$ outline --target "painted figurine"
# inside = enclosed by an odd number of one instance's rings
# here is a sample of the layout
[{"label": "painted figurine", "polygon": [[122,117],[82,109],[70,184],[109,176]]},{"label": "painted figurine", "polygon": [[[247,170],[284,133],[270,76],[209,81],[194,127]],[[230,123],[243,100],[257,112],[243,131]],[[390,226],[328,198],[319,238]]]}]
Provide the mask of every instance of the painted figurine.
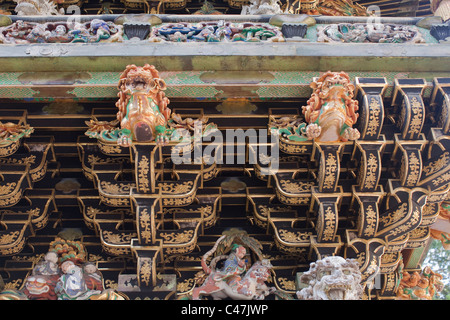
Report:
[{"label": "painted figurine", "polygon": [[82,270],[79,266],[75,265],[72,261],[68,260],[61,264],[61,268],[63,275],[59,279],[55,289],[57,293],[60,300],[71,300],[75,299],[85,293],[87,288],[86,287],[82,275]]},{"label": "painted figurine", "polygon": [[50,251],[51,252],[47,252],[45,256],[43,261],[39,262],[35,267],[32,272],[33,275],[59,275],[60,271],[60,269],[58,265],[58,256],[56,252]]},{"label": "painted figurine", "polygon": [[436,293],[442,291],[444,286],[442,280],[443,276],[431,270],[430,266],[426,266],[421,273],[415,271],[411,273],[403,271],[401,280],[399,286],[397,290],[397,300],[432,300]]},{"label": "painted figurine", "polygon": [[0,292],[0,300],[124,300],[123,296],[112,289],[105,289],[103,281],[103,276],[94,263],[85,261],[85,248],[81,243],[58,238],[50,244],[50,250],[45,254],[44,259],[36,264],[32,271],[30,276],[25,279],[25,283],[22,289],[8,289]]},{"label": "painted figurine", "polygon": [[26,279],[24,289],[24,293],[28,299],[33,300],[56,300],[57,296],[54,289],[58,280],[60,276],[60,269],[58,265],[58,255],[54,252],[48,252],[45,256],[43,261],[40,262],[33,268],[32,275]]},{"label": "painted figurine", "polygon": [[83,267],[84,279],[87,289],[92,290],[98,290],[103,291],[104,289],[103,284],[103,280],[102,275],[98,270],[95,264],[90,262],[87,262]]},{"label": "painted figurine", "polygon": [[233,251],[228,257],[224,263],[224,266],[222,270],[215,273],[214,278],[215,281],[226,281],[229,285],[234,286],[238,286],[241,279],[241,275],[246,271],[246,262],[244,259],[247,252],[246,251],[245,247],[235,244],[232,249]]},{"label": "painted figurine", "polygon": [[[216,299],[230,298],[236,300],[263,300],[266,296],[275,291],[275,289],[267,287],[265,283],[270,276],[270,270],[272,266],[269,260],[265,259],[256,262],[247,270],[245,257],[247,252],[244,246],[233,244],[232,251],[229,255],[222,255],[215,257],[211,262],[209,267],[206,263],[207,257],[214,252],[217,247],[217,242],[213,249],[204,255],[202,259],[202,268],[207,276],[201,286],[193,288],[192,298],[197,301],[203,295],[209,295]],[[226,260],[222,269],[216,271],[215,266],[218,261],[225,258]]]}]

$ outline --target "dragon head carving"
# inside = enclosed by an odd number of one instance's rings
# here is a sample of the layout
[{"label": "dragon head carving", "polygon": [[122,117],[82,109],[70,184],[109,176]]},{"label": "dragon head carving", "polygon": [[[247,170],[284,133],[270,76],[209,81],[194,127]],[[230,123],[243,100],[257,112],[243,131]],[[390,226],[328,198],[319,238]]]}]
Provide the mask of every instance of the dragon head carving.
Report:
[{"label": "dragon head carving", "polygon": [[356,260],[352,259],[347,259],[337,256],[330,256],[309,264],[311,269],[300,276],[300,282],[307,286],[299,291],[297,291],[297,297],[301,300],[359,300],[362,298],[363,288],[361,284],[361,274]]}]

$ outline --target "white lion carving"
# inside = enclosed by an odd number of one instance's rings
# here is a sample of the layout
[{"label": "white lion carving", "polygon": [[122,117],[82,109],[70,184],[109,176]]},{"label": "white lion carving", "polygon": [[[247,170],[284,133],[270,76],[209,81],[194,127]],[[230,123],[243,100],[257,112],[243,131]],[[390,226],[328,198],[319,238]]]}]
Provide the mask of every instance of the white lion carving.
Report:
[{"label": "white lion carving", "polygon": [[309,286],[296,292],[298,299],[303,300],[361,300],[363,292],[363,287],[361,284],[361,275],[357,261],[354,259],[347,259],[337,256],[330,256],[309,264],[311,269],[300,276],[300,282]]}]

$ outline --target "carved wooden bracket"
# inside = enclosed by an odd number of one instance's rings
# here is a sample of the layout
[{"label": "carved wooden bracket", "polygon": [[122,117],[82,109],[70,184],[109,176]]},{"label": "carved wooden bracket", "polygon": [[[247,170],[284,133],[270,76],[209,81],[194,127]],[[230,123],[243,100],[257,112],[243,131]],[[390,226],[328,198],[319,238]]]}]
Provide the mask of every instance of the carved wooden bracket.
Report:
[{"label": "carved wooden bracket", "polygon": [[313,211],[317,213],[317,218],[315,227],[317,235],[317,241],[321,243],[322,242],[334,242],[336,235],[338,227],[338,205],[342,195],[340,194],[331,195],[315,192],[317,188],[313,188],[312,199],[311,204],[314,208]]},{"label": "carved wooden bracket", "polygon": [[378,238],[365,239],[359,238],[357,236],[356,230],[348,230],[347,228],[346,233],[347,242],[345,248],[345,258],[352,258],[357,260],[359,264],[362,277],[362,283],[370,281],[378,274],[382,256],[385,250],[386,242]]},{"label": "carved wooden bracket", "polygon": [[27,213],[8,212],[2,214],[1,217],[2,225],[4,225],[6,229],[0,231],[0,255],[13,255],[21,252],[24,248],[28,237],[34,234],[34,230],[31,221],[31,215]]},{"label": "carved wooden bracket", "polygon": [[380,135],[384,120],[384,111],[383,96],[388,84],[386,78],[364,78],[356,77],[355,80],[356,87],[355,96],[359,103],[359,124],[358,129],[361,135],[360,140],[378,140]]},{"label": "carved wooden bracket", "polygon": [[133,159],[135,164],[136,182],[136,187],[138,192],[147,194],[156,192],[156,175],[155,168],[157,163],[162,161],[161,156],[161,148],[155,143],[133,143],[132,147],[132,151]]},{"label": "carved wooden bracket", "polygon": [[131,196],[132,202],[134,206],[134,210],[136,213],[136,227],[138,235],[138,244],[141,246],[149,245],[153,245],[156,241],[156,225],[155,218],[157,212],[161,210],[160,198],[157,196],[152,197],[146,194],[136,192],[134,188],[131,192]]},{"label": "carved wooden bracket", "polygon": [[380,276],[381,284],[381,288],[378,294],[382,297],[392,297],[396,295],[397,287],[398,289],[398,284],[402,278],[402,274],[396,269],[395,271],[387,274],[381,274]]},{"label": "carved wooden bracket", "polygon": [[344,245],[342,241],[340,236],[335,236],[334,241],[330,243],[328,242],[318,242],[317,236],[311,235],[310,238],[310,253],[308,259],[314,261],[319,260],[328,256],[338,255],[341,248]]},{"label": "carved wooden bracket", "polygon": [[332,143],[328,144],[324,143],[320,143],[314,142],[314,155],[319,158],[318,186],[318,192],[336,192],[337,187],[339,178],[340,170],[340,166],[341,152],[343,148],[343,143]]},{"label": "carved wooden bracket", "polygon": [[395,79],[394,91],[392,101],[392,106],[395,106],[399,108],[399,114],[398,123],[401,133],[401,140],[414,140],[419,139],[425,119],[425,106],[422,97],[423,92],[427,83],[425,79]]},{"label": "carved wooden bracket", "polygon": [[450,134],[450,78],[435,78],[433,81],[433,90],[432,95],[430,101],[430,106],[435,109],[434,112],[435,116],[438,121],[438,125],[442,128],[442,134]]},{"label": "carved wooden bracket", "polygon": [[30,164],[2,164],[0,174],[0,207],[10,207],[18,203],[22,198],[25,189],[33,187],[33,183],[31,180],[29,173]]},{"label": "carved wooden bracket", "polygon": [[356,190],[356,186],[353,186],[353,196],[351,208],[352,206],[358,207],[357,234],[358,237],[364,239],[373,238],[378,228],[379,220],[379,204],[381,200],[384,195],[384,190],[380,187],[378,191],[364,192],[360,192]]},{"label": "carved wooden bracket", "polygon": [[434,198],[436,191],[446,189],[450,183],[450,135],[444,135],[441,129],[437,128],[432,128],[430,132],[431,137],[429,138],[430,142],[426,154],[427,160],[424,161],[421,177],[418,186],[429,189],[431,191],[435,192],[429,196]]},{"label": "carved wooden bracket", "polygon": [[426,201],[426,190],[419,188],[408,189],[402,187],[400,181],[396,180],[389,180],[387,193],[388,191],[389,195],[387,201],[387,210],[380,215],[380,221],[378,230],[376,236],[389,242],[396,239],[413,230],[421,224],[422,218],[422,207]]},{"label": "carved wooden bracket", "polygon": [[157,282],[156,273],[156,266],[159,258],[161,260],[161,247],[156,244],[153,246],[141,246],[136,243],[137,239],[134,239],[131,244],[132,251],[133,251],[137,258],[137,274],[138,284],[141,291],[152,290],[155,286]]},{"label": "carved wooden bracket", "polygon": [[412,141],[406,140],[401,139],[400,135],[396,134],[394,135],[395,147],[392,156],[393,159],[400,158],[401,163],[400,168],[399,178],[401,182],[402,186],[409,187],[415,187],[418,185],[422,172],[423,165],[422,162],[422,152],[425,146],[428,142],[424,137],[422,133],[417,140]]},{"label": "carved wooden bracket", "polygon": [[[360,154],[359,159],[359,167],[357,179],[358,184],[357,189],[362,192],[374,191],[378,191],[378,183],[380,178],[382,166],[381,160],[382,154],[385,144],[384,135],[383,140],[371,141],[367,141],[359,140],[355,142],[356,146],[355,150]],[[356,154],[355,157],[359,157]]]}]

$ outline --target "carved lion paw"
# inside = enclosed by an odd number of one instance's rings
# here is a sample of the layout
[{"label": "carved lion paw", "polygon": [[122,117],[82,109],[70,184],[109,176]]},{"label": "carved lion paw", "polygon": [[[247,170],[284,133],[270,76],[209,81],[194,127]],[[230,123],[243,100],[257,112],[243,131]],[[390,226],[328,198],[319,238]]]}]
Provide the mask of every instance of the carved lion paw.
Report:
[{"label": "carved lion paw", "polygon": [[322,128],[317,124],[313,123],[311,124],[309,124],[306,128],[306,135],[309,140],[311,140],[320,136]]},{"label": "carved lion paw", "polygon": [[353,128],[347,128],[344,132],[342,137],[345,139],[350,140],[356,140],[360,138],[360,133],[357,129]]}]

